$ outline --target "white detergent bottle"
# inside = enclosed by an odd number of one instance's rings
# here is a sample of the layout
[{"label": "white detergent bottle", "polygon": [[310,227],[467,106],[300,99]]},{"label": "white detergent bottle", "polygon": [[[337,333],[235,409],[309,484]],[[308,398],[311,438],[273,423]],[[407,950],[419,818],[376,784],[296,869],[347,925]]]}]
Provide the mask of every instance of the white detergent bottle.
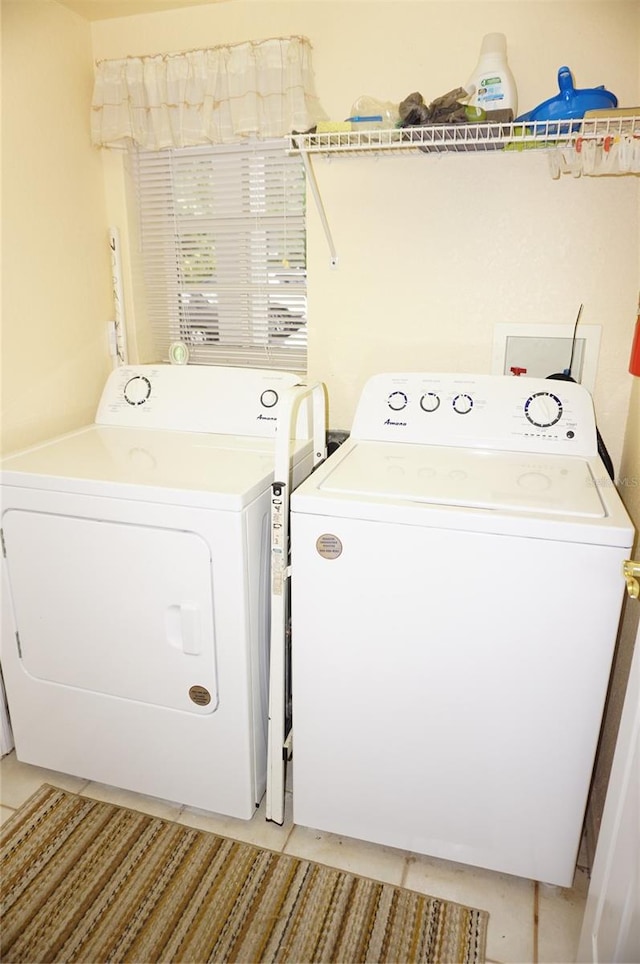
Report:
[{"label": "white detergent bottle", "polygon": [[478,62],[465,87],[471,93],[469,104],[486,112],[488,120],[509,122],[517,116],[517,91],[515,81],[507,62],[506,37],[501,33],[491,33],[484,36],[482,43]]}]

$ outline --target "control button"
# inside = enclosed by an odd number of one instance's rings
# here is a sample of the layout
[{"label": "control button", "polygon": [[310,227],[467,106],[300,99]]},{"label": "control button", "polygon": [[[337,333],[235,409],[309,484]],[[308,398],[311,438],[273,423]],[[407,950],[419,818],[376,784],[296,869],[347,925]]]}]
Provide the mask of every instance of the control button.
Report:
[{"label": "control button", "polygon": [[126,402],[133,406],[143,405],[148,399],[151,393],[151,382],[144,376],[137,375],[128,380],[124,387],[124,397]]},{"label": "control button", "polygon": [[461,469],[452,469],[448,474],[449,478],[453,481],[462,481],[468,477],[468,473]]},{"label": "control button", "polygon": [[440,405],[440,398],[435,392],[429,392],[424,394],[420,400],[420,406],[424,412],[433,412],[437,410]]},{"label": "control button", "polygon": [[550,392],[538,392],[529,397],[525,403],[524,408],[524,413],[529,422],[533,425],[539,428],[548,428],[556,424],[562,416],[563,412],[563,408],[562,403],[558,397]]},{"label": "control button", "polygon": [[455,412],[459,414],[466,414],[470,412],[473,406],[473,400],[471,396],[467,394],[458,394],[453,400],[452,405]]},{"label": "control button", "polygon": [[575,436],[575,434],[573,430],[570,430],[566,432],[566,437],[569,439],[573,439]]},{"label": "control button", "polygon": [[408,403],[408,396],[403,392],[397,391],[390,394],[387,401],[390,409],[394,411],[399,411],[405,408]]},{"label": "control button", "polygon": [[267,389],[261,394],[260,399],[261,404],[266,408],[272,408],[277,404],[279,397],[276,391],[272,389]]}]

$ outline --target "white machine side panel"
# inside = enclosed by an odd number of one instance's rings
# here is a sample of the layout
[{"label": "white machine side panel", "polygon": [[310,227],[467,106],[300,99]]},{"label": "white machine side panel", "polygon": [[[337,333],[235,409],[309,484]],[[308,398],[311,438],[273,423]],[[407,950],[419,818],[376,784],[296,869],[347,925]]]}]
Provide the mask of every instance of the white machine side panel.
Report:
[{"label": "white machine side panel", "polygon": [[267,743],[268,737],[269,646],[270,599],[269,594],[270,555],[270,517],[267,505],[264,500],[258,500],[251,507],[248,514],[246,564],[246,577],[250,601],[249,616],[250,648],[251,657],[248,664],[248,671],[250,675],[251,711],[253,715],[255,783],[259,800],[266,788]]},{"label": "white machine side panel", "polygon": [[37,680],[195,713],[212,713],[218,705],[215,659],[211,554],[205,541],[195,533],[37,512],[6,511],[3,527],[12,600],[24,672]]},{"label": "white machine side panel", "polygon": [[624,587],[619,570],[626,551],[558,542],[309,516],[292,514],[294,720],[295,724],[294,815],[295,823],[565,886],[571,885]]}]

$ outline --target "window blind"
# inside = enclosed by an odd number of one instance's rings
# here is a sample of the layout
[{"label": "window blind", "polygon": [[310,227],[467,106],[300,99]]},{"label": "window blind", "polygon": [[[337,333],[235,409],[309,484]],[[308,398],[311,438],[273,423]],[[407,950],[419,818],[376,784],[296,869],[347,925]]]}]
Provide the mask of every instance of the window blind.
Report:
[{"label": "window blind", "polygon": [[307,335],[305,204],[304,168],[299,157],[287,154],[283,140],[178,149],[154,152],[132,151],[132,166],[139,213],[140,254],[148,316],[160,357],[167,361],[170,343],[178,340],[187,344],[192,363],[277,368],[293,371],[306,371]]}]

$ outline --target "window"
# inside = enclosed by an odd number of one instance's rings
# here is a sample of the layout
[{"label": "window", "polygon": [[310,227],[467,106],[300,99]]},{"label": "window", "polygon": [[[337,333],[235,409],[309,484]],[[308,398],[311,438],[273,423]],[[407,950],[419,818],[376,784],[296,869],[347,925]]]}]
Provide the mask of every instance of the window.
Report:
[{"label": "window", "polygon": [[171,342],[184,341],[193,363],[280,368],[292,371],[306,371],[307,329],[305,207],[304,169],[300,157],[287,154],[285,141],[281,140],[147,152],[132,151],[134,184],[138,202],[141,264],[149,319],[159,354],[166,361]]}]

